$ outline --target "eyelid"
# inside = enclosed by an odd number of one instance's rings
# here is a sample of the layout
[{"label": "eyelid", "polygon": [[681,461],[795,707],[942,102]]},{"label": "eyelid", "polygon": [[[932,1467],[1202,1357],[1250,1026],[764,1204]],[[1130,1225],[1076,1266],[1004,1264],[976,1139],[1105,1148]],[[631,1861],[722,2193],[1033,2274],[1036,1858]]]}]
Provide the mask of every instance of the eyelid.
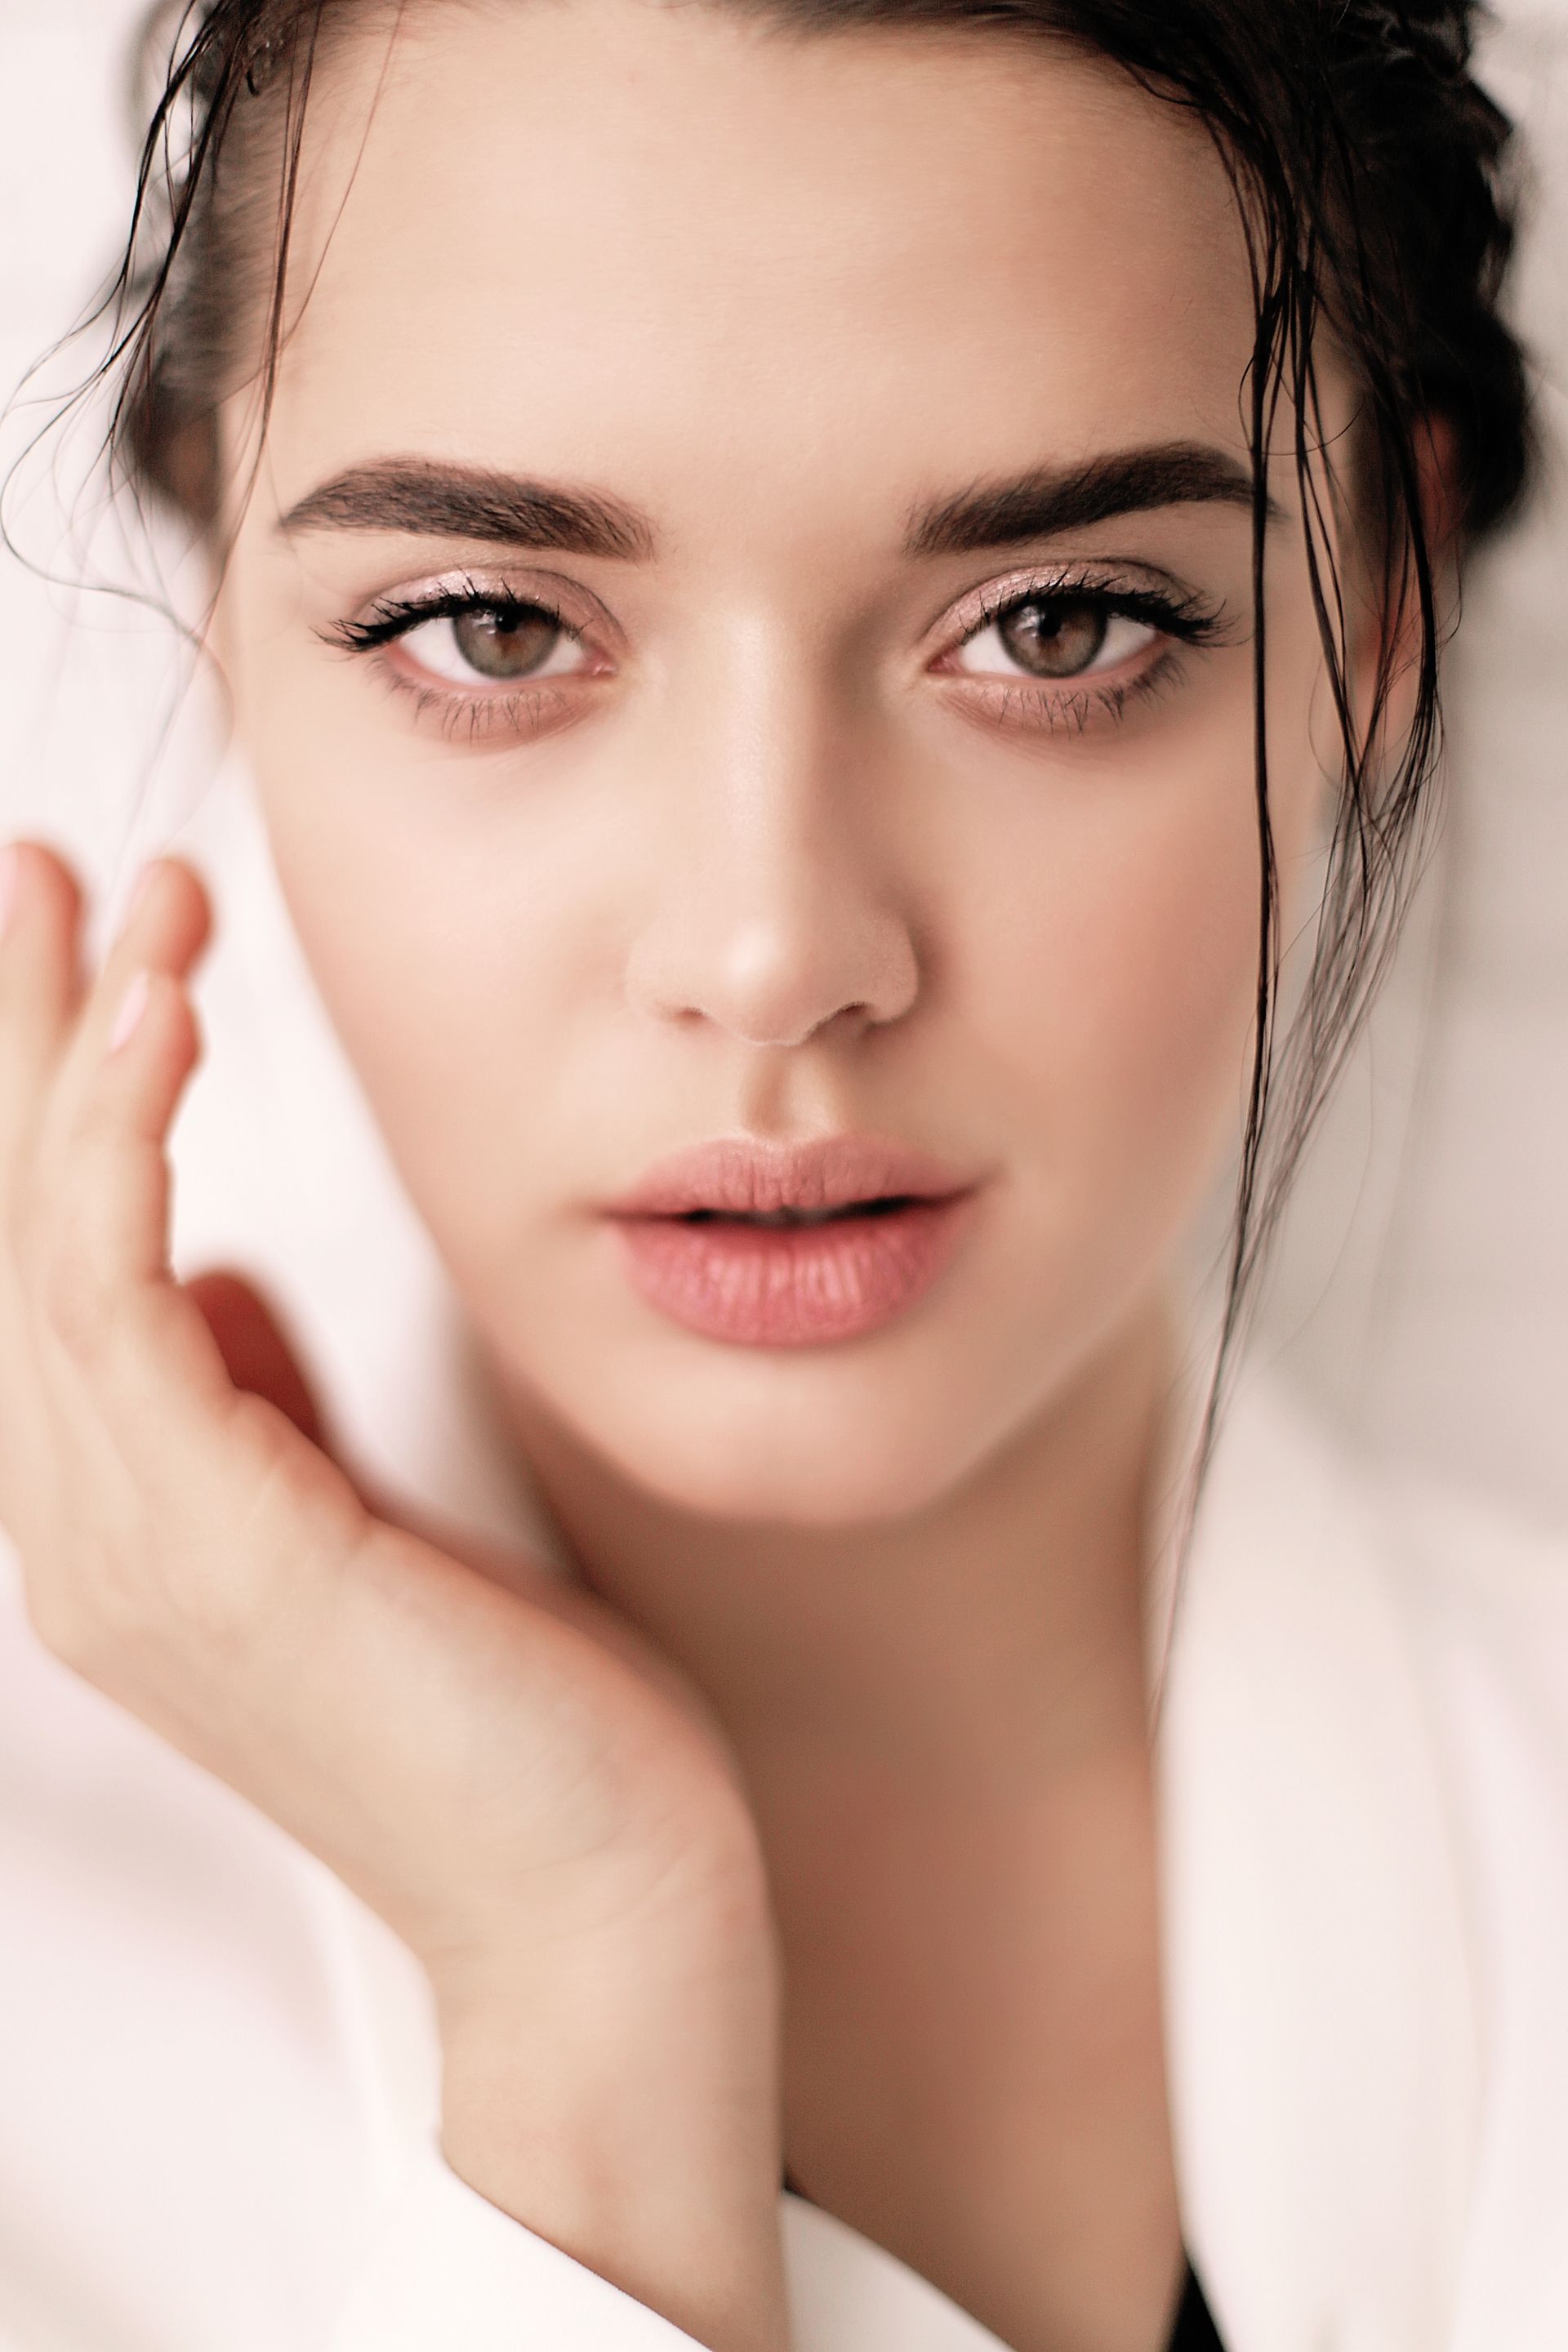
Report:
[{"label": "eyelid", "polygon": [[350,651],[364,652],[393,645],[422,625],[465,609],[526,607],[549,612],[565,632],[591,649],[595,633],[618,645],[622,634],[607,610],[578,582],[563,574],[535,571],[526,577],[513,572],[488,574],[466,568],[390,587],[363,601],[353,614],[316,632],[327,642]]},{"label": "eyelid", "polygon": [[[1126,610],[1146,602],[1186,619],[1193,637],[1213,637],[1224,632],[1223,606],[1211,604],[1158,567],[1090,561],[1048,568],[1040,564],[980,585],[946,608],[933,633],[939,633],[938,654],[950,651],[1012,605],[1038,596],[1080,596]],[[438,614],[447,599],[483,605],[533,604],[553,613],[566,630],[587,640],[595,628],[622,649],[623,632],[602,603],[570,575],[535,570],[527,581],[513,572],[485,574],[464,567],[387,588],[366,599],[351,616],[316,632],[328,641],[362,651],[365,631],[395,610],[410,628]],[[584,615],[572,611],[574,602],[587,609]]]},{"label": "eyelid", "polygon": [[[510,715],[531,709],[538,720],[580,717],[585,705],[565,690],[605,675],[605,665],[595,660],[599,635],[622,651],[625,635],[594,593],[570,576],[534,571],[526,582],[514,572],[484,575],[465,568],[385,591],[362,604],[353,618],[316,631],[324,641],[372,661],[389,687],[413,698],[420,715],[437,718],[449,739],[467,728],[470,742],[505,728]],[[1147,624],[1167,639],[1163,651],[1143,667],[1060,678],[967,675],[963,699],[1032,733],[1056,731],[1053,708],[1084,730],[1090,703],[1119,718],[1128,696],[1153,690],[1171,675],[1180,646],[1228,642],[1236,634],[1223,600],[1208,600],[1159,568],[1101,559],[1026,568],[983,583],[947,607],[938,654],[922,657],[925,671],[992,625],[1009,609],[1034,600],[1084,601]],[[585,667],[571,674],[467,686],[432,673],[412,674],[386,657],[416,628],[459,610],[527,606],[548,613],[589,657]],[[572,613],[574,603],[589,609],[584,619]],[[938,670],[944,682],[965,674]]]},{"label": "eyelid", "polygon": [[1036,599],[1083,600],[1148,621],[1173,635],[1194,642],[1211,641],[1224,634],[1224,611],[1156,567],[1118,565],[1112,561],[1089,561],[1049,567],[1039,565],[982,584],[947,609],[936,650],[938,658],[952,652],[1013,606]]}]

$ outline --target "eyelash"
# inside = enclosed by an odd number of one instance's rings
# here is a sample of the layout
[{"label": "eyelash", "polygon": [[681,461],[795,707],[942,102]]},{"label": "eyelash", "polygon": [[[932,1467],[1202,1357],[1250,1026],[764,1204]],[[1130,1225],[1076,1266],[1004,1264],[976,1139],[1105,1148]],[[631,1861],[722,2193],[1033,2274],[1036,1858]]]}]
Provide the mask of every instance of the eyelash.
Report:
[{"label": "eyelash", "polygon": [[[416,628],[437,621],[482,614],[512,620],[526,614],[543,614],[566,635],[584,643],[586,637],[546,595],[514,596],[467,581],[426,596],[391,597],[377,602],[367,619],[339,622],[320,633],[326,642],[353,656],[374,657]],[[418,684],[384,662],[376,664],[382,677],[393,691],[411,698],[416,719],[433,718],[447,740],[481,740],[501,729],[519,732],[561,709],[559,690],[523,686],[511,693],[482,693],[465,698],[460,691]]]},{"label": "eyelash", "polygon": [[[1222,614],[1184,592],[1121,585],[1081,573],[1064,572],[987,590],[977,598],[966,625],[942,656],[949,659],[1009,614],[1032,604],[1069,603],[1091,607],[1106,620],[1131,619],[1153,627],[1172,642],[1145,669],[1130,678],[1112,678],[1103,685],[1071,680],[1031,683],[950,671],[945,676],[965,675],[990,719],[1005,728],[1050,734],[1064,730],[1082,735],[1098,718],[1120,722],[1133,699],[1154,698],[1180,676],[1180,648],[1209,643],[1223,634]],[[545,594],[516,596],[467,581],[426,596],[391,597],[380,601],[366,618],[340,622],[320,633],[325,641],[352,656],[374,658],[420,625],[480,614],[508,619],[543,614],[567,637],[585,646],[587,638]],[[376,665],[389,688],[412,698],[416,719],[434,719],[447,740],[480,741],[498,732],[524,733],[563,709],[563,696],[553,687],[475,694],[421,684],[382,661]]]},{"label": "eyelash", "polygon": [[1114,583],[1082,572],[1068,571],[1021,583],[1014,582],[981,592],[967,626],[946,652],[956,653],[1009,613],[1036,603],[1065,603],[1089,606],[1104,619],[1129,618],[1153,627],[1171,641],[1154,661],[1133,677],[1096,684],[1089,674],[1082,682],[1068,678],[1057,683],[992,679],[970,673],[970,687],[983,698],[989,717],[1004,727],[1052,734],[1062,730],[1082,735],[1099,715],[1113,722],[1121,720],[1133,700],[1154,699],[1181,675],[1180,649],[1213,642],[1225,635],[1224,614],[1194,595],[1176,589],[1158,590]]}]

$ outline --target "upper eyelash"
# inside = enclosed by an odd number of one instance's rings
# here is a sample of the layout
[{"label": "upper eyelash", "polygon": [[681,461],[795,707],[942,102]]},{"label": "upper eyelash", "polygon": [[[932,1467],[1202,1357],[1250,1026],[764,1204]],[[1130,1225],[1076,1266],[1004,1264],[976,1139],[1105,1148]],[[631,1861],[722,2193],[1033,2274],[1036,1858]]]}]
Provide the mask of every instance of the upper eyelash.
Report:
[{"label": "upper eyelash", "polygon": [[[1093,604],[1107,613],[1142,620],[1188,644],[1200,644],[1224,633],[1224,614],[1196,596],[1173,588],[1162,590],[1114,583],[1082,573],[1063,572],[1050,578],[996,586],[981,593],[978,614],[948,650],[954,652],[1008,612],[1033,602],[1074,601]],[[422,625],[474,612],[544,614],[563,633],[580,641],[584,635],[545,595],[520,596],[486,589],[470,579],[424,596],[384,597],[365,619],[341,621],[319,632],[323,639],[353,655],[373,653]],[[1011,680],[989,680],[989,691],[1005,695],[1010,704],[1025,700],[1039,714],[1077,695],[1070,715],[1081,731],[1090,700],[1120,716],[1129,690],[1089,681],[1060,680],[1054,693],[1047,681]],[[422,706],[440,710],[446,733],[460,712],[485,709],[487,730],[507,699],[497,696],[468,703],[458,690],[408,686]]]},{"label": "upper eyelash", "polygon": [[[1173,590],[1160,591],[1112,584],[1080,575],[1063,574],[1021,586],[1016,583],[982,592],[978,621],[957,642],[963,643],[1010,610],[1031,602],[1061,601],[1070,597],[1162,626],[1166,633],[1196,641],[1217,632],[1221,617],[1199,598]],[[386,598],[376,604],[370,618],[335,623],[321,634],[353,650],[372,650],[420,624],[480,610],[500,614],[541,612],[568,634],[578,634],[558,608],[542,596],[516,596],[464,583],[425,597]]]},{"label": "upper eyelash", "polygon": [[367,619],[335,622],[319,633],[329,642],[353,652],[371,652],[425,623],[485,611],[504,615],[530,613],[542,613],[559,628],[572,636],[582,635],[553,604],[542,595],[520,596],[481,589],[475,583],[441,590],[426,597],[391,597],[379,601]]},{"label": "upper eyelash", "polygon": [[1108,614],[1130,617],[1158,626],[1164,634],[1195,644],[1215,636],[1223,629],[1223,614],[1198,597],[1174,589],[1160,590],[1119,585],[1084,575],[1062,574],[1053,579],[990,589],[981,593],[978,619],[954,642],[953,651],[1009,611],[1033,603],[1076,602],[1094,604]]}]

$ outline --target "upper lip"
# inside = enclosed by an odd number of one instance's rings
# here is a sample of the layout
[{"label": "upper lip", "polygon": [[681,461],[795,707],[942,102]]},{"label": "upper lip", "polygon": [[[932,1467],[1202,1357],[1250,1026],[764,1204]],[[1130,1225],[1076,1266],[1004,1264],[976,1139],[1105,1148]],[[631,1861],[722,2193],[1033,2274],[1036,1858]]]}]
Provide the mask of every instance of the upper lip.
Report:
[{"label": "upper lip", "polygon": [[606,1205],[611,1215],[680,1215],[700,1211],[734,1215],[768,1214],[784,1210],[820,1211],[889,1197],[944,1198],[971,1188],[973,1181],[930,1154],[889,1138],[844,1134],[796,1141],[773,1141],[744,1137],[721,1138],[678,1152],[658,1161],[633,1188]]}]

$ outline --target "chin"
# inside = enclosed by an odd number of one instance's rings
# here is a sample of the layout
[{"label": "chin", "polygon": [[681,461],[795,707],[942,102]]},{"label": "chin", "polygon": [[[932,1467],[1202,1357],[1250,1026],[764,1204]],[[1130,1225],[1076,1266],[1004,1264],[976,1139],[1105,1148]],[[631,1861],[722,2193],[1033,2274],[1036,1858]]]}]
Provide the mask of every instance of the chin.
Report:
[{"label": "chin", "polygon": [[630,1393],[600,1382],[584,1409],[562,1412],[579,1441],[600,1457],[617,1477],[647,1492],[671,1510],[710,1519],[828,1530],[895,1523],[918,1514],[952,1491],[985,1448],[986,1435],[956,1423],[950,1386],[932,1381],[925,1394],[882,1377],[854,1381],[793,1380],[765,1394],[730,1375],[688,1383],[673,1379]]},{"label": "chin", "polygon": [[796,1448],[781,1443],[775,1433],[758,1432],[755,1444],[717,1459],[666,1445],[619,1457],[619,1472],[674,1510],[706,1519],[828,1531],[892,1524],[916,1514],[941,1498],[949,1486],[927,1449],[908,1453],[894,1444],[861,1453],[838,1431],[831,1446]]}]

